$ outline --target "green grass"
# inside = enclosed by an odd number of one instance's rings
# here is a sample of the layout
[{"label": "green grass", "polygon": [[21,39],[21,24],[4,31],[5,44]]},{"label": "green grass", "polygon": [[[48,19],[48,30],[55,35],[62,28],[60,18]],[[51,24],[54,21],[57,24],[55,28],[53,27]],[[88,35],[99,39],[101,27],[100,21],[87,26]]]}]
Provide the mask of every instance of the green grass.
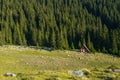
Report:
[{"label": "green grass", "polygon": [[[89,54],[86,56],[82,53],[77,52],[73,51],[64,51],[56,50],[54,51],[38,50],[27,48],[21,48],[15,47],[9,46],[11,47],[0,47],[0,80],[120,80],[120,73],[110,72],[106,72],[105,70],[113,65],[119,67],[120,67],[120,58],[115,58],[112,56],[105,54],[99,53],[93,54]],[[82,70],[87,74],[82,77],[76,77],[68,73],[72,70]],[[17,77],[7,77],[3,76],[3,75],[8,72],[11,72],[17,74]]]}]

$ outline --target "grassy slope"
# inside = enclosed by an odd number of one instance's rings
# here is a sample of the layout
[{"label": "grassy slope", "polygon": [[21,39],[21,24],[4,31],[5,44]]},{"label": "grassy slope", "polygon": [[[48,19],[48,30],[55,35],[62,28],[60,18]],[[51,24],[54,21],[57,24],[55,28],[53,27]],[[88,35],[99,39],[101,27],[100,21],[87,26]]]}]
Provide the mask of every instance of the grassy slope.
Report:
[{"label": "grassy slope", "polygon": [[[0,47],[0,80],[46,80],[53,80],[53,78],[58,78],[64,80],[77,80],[82,79],[82,80],[86,79],[90,80],[95,79],[95,80],[97,79],[99,80],[109,78],[116,79],[120,79],[120,73],[110,72],[104,72],[105,69],[111,65],[120,66],[120,58],[114,58],[111,56],[106,54],[98,53],[94,54],[96,55],[90,54],[86,56],[83,54],[78,52],[70,51],[53,51],[51,52],[43,50],[39,50],[20,48],[20,49],[17,47],[7,47],[9,48],[4,47]],[[71,70],[79,70],[82,69],[87,69],[88,76],[80,77],[80,78],[72,76],[68,73]],[[5,77],[2,75],[8,72],[12,72],[17,74],[18,76],[14,78],[15,77]]]}]

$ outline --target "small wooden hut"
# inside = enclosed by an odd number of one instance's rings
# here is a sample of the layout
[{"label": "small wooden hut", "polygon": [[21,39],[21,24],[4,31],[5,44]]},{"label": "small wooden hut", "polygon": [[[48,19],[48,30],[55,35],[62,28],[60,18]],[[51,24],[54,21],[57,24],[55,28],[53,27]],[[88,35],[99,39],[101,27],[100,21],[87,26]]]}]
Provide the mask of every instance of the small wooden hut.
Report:
[{"label": "small wooden hut", "polygon": [[80,49],[80,52],[86,53],[90,52],[89,48],[84,44]]}]

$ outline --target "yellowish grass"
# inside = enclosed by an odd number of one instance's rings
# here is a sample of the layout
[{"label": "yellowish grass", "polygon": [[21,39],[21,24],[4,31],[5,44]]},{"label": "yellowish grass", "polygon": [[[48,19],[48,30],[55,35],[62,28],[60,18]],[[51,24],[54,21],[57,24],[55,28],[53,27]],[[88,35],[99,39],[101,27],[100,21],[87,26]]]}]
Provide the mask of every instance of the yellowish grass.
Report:
[{"label": "yellowish grass", "polygon": [[[100,53],[92,54],[85,55],[85,54],[73,51],[63,51],[57,50],[53,51],[39,50],[28,48],[24,48],[13,46],[12,45],[12,49],[9,45],[9,47],[4,46],[6,47],[0,47],[0,80],[38,80],[42,80],[56,78],[63,80],[84,80],[86,79],[91,80],[95,79],[96,80],[102,79],[107,76],[110,77],[110,75],[112,75],[111,78],[117,79],[117,78],[119,79],[120,74],[118,73],[113,73],[115,72],[107,73],[103,71],[111,65],[114,65],[120,67],[120,58],[105,54]],[[86,71],[93,75],[90,75],[82,77],[75,77],[69,74],[69,70],[83,70],[86,69]],[[19,76],[15,77],[4,77],[3,75],[8,72],[11,72],[16,74]]]}]

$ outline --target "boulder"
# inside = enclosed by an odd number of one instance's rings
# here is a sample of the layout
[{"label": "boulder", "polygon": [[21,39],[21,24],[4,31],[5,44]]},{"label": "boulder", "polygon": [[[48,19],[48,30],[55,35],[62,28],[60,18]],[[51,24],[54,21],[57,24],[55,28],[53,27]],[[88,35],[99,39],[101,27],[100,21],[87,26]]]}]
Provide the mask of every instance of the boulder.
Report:
[{"label": "boulder", "polygon": [[77,71],[72,71],[72,75],[79,77],[82,77],[84,74],[82,70],[75,70]]},{"label": "boulder", "polygon": [[113,72],[117,72],[120,73],[120,69],[113,69]]},{"label": "boulder", "polygon": [[16,77],[17,75],[13,73],[5,73],[4,76],[9,77],[7,76]]}]

